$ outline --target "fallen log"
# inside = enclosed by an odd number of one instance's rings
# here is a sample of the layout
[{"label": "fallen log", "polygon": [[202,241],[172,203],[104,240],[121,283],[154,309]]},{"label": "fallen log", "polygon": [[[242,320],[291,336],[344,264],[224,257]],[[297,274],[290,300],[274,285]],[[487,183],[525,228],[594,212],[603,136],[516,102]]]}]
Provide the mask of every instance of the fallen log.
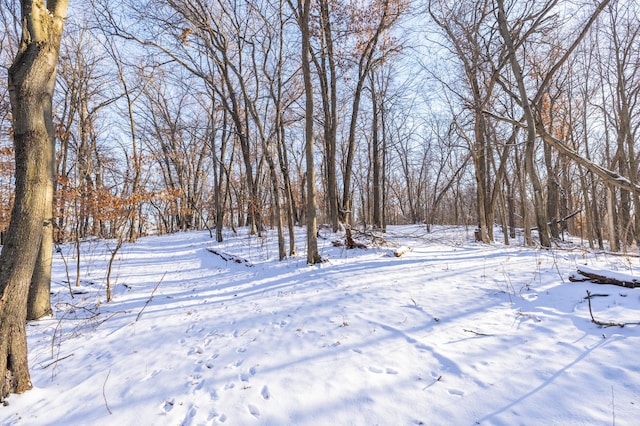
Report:
[{"label": "fallen log", "polygon": [[602,321],[598,320],[594,317],[591,304],[591,298],[596,295],[592,295],[588,290],[587,292],[587,296],[589,312],[591,319],[593,323],[601,326],[608,327],[612,326],[623,327],[627,324],[624,323],[613,322],[607,321]]},{"label": "fallen log", "polygon": [[212,248],[207,248],[206,250],[213,254],[218,256],[224,260],[229,261],[240,264],[243,264],[248,267],[252,267],[253,265],[246,259],[230,254],[222,252]]},{"label": "fallen log", "polygon": [[402,246],[395,249],[393,253],[394,257],[400,257],[405,254],[411,251],[411,248],[406,246]]},{"label": "fallen log", "polygon": [[608,284],[620,286],[627,288],[636,288],[640,287],[640,279],[631,275],[626,274],[614,271],[597,270],[583,266],[579,266],[577,269],[577,274],[571,274],[568,279],[572,282],[582,282],[587,281],[598,284]]},{"label": "fallen log", "polygon": [[348,226],[345,230],[345,245],[347,249],[356,249],[354,248],[363,249],[367,249],[366,245],[356,241],[353,239],[351,230]]}]

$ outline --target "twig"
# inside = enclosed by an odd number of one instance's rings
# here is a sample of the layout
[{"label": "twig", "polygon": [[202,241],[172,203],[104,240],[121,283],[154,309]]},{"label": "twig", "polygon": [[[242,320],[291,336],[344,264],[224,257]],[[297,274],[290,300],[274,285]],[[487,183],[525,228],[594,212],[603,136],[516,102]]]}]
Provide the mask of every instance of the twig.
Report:
[{"label": "twig", "polygon": [[584,299],[588,299],[596,297],[607,297],[610,295],[608,294],[601,294],[597,293],[595,294],[589,294],[589,295],[584,297]]},{"label": "twig", "polygon": [[107,302],[110,302],[112,300],[111,287],[111,274],[114,260],[118,252],[123,245],[124,239],[120,237],[115,248],[111,251],[111,255],[108,264],[107,268],[106,281],[106,294]]},{"label": "twig", "polygon": [[111,370],[112,369],[110,369],[105,380],[103,384],[102,392],[105,404],[107,410],[110,415],[113,414],[108,404],[105,391],[107,381],[109,377]]},{"label": "twig", "polygon": [[68,287],[71,298],[73,299],[74,297],[70,282],[69,269],[66,259],[63,254],[62,249],[57,243],[56,246],[55,251],[60,254],[61,257],[65,266],[65,268],[67,280]]},{"label": "twig", "polygon": [[253,267],[253,264],[246,259],[230,254],[225,253],[220,251],[213,248],[207,248],[206,250],[211,253],[218,256],[225,261],[231,261],[235,263],[241,264],[245,264],[245,266],[249,267]]},{"label": "twig", "polygon": [[616,422],[615,421],[616,417],[615,410],[615,399],[614,388],[612,384],[611,389],[611,393],[612,417],[612,425],[615,426]]},{"label": "twig", "polygon": [[145,303],[137,315],[135,320],[134,323],[138,321],[142,313],[147,306],[151,301],[153,298],[156,291],[160,284],[163,280],[166,275],[167,272],[165,272],[159,281],[154,288],[150,296]]},{"label": "twig", "polygon": [[68,355],[57,359],[53,361],[42,367],[44,369],[45,369],[52,365],[57,363],[58,362],[68,358],[75,355],[72,353]]},{"label": "twig", "polygon": [[605,322],[600,321],[595,319],[592,311],[591,300],[591,294],[587,289],[586,294],[587,292],[588,307],[592,322],[598,325],[607,327],[612,326],[624,327],[626,325],[625,323]]},{"label": "twig", "polygon": [[468,329],[463,329],[464,332],[466,332],[474,334],[480,336],[490,336],[490,334],[487,334]]}]

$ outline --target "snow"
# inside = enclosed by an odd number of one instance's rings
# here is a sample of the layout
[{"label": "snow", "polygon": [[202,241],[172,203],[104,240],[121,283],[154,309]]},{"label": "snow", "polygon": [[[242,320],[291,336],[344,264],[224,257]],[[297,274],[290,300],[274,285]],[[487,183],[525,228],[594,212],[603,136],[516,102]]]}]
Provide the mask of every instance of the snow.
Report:
[{"label": "snow", "polygon": [[[615,280],[622,282],[627,282],[632,283],[638,281],[638,276],[635,276],[629,273],[625,273],[616,271],[603,271],[599,269],[592,268],[585,266],[581,266],[580,270],[586,273],[597,274],[603,275]],[[582,275],[577,273],[576,275]]]},{"label": "snow", "polygon": [[[631,322],[640,320],[640,290],[566,280],[579,264],[633,275],[640,265],[640,258],[591,253],[574,244],[548,251],[498,243],[487,245],[472,242],[473,232],[458,228],[436,228],[430,233],[418,226],[391,227],[384,246],[352,250],[332,246],[331,238],[318,242],[326,263],[308,267],[304,253],[278,263],[275,235],[262,238],[227,231],[225,242],[218,244],[204,231],[145,238],[124,246],[113,264],[114,300],[105,304],[105,280],[109,251],[104,241],[85,241],[81,259],[82,291],[71,299],[62,257],[55,257],[53,293],[54,317],[28,324],[30,365],[34,390],[7,398],[8,405],[0,408],[0,425],[211,425],[405,425],[636,424],[640,414],[640,338],[637,325],[603,328],[591,323],[585,291],[603,295],[591,299],[594,316],[603,321]],[[63,246],[71,280],[75,283],[73,247]],[[247,264],[224,260],[207,249],[247,260]],[[393,255],[396,247],[410,247],[400,258]],[[297,244],[305,250],[302,229]]]}]

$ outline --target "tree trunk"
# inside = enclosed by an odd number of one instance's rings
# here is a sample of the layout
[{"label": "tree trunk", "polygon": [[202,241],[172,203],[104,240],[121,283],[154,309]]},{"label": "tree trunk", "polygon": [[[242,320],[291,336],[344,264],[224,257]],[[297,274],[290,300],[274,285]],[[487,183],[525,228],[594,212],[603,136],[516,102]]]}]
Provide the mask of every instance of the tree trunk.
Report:
[{"label": "tree trunk", "polygon": [[55,69],[58,57],[60,40],[68,1],[48,1],[48,11],[42,0],[21,1],[23,31],[20,47],[8,74],[9,78],[8,84],[12,109],[15,156],[16,160],[15,183],[15,199],[10,222],[0,260],[0,399],[4,399],[9,393],[20,393],[31,388],[28,366],[25,328],[29,287],[41,247],[44,221],[50,218],[52,207],[47,192],[51,185],[51,171],[53,167],[50,147],[53,142],[53,133],[49,133],[51,120],[51,100],[55,83]]},{"label": "tree trunk", "polygon": [[337,130],[337,78],[333,37],[330,15],[329,4],[328,0],[323,0],[319,2],[320,8],[320,18],[322,34],[321,41],[324,47],[319,61],[316,55],[313,56],[320,82],[324,119],[325,170],[327,187],[327,200],[329,219],[334,233],[339,230],[339,219],[337,187],[337,164],[336,160]]},{"label": "tree trunk", "polygon": [[[30,284],[27,309],[27,320],[35,320],[52,314],[50,293],[51,285],[51,272],[53,253],[53,228],[54,220],[53,205],[55,174],[55,144],[53,123],[51,114],[45,114],[44,118],[46,130],[49,136],[47,146],[43,153],[49,157],[48,169],[49,179],[44,182],[46,186],[43,190],[43,200],[46,209],[42,232],[42,238],[34,271]],[[51,96],[44,101],[46,110],[51,111]],[[48,89],[53,94],[53,86]]]},{"label": "tree trunk", "polygon": [[[37,260],[29,289],[27,312],[27,320],[36,320],[52,314],[50,291],[51,287],[51,270],[53,254],[53,215],[49,213],[43,222],[43,233]],[[46,195],[43,201],[47,207],[52,205],[53,201],[53,182],[47,183]]]},{"label": "tree trunk", "polygon": [[536,169],[534,160],[535,152],[535,142],[537,137],[535,121],[528,98],[523,78],[523,73],[517,58],[504,10],[504,4],[503,0],[497,0],[498,8],[498,19],[501,35],[505,42],[509,56],[512,69],[517,83],[520,100],[520,104],[524,111],[527,125],[527,137],[525,147],[525,170],[530,180],[533,189],[534,205],[534,213],[541,246],[546,247],[551,247],[546,214],[544,207],[544,200],[541,182]]},{"label": "tree trunk", "polygon": [[318,252],[316,228],[316,205],[314,157],[313,114],[313,86],[311,78],[310,61],[309,55],[310,47],[310,31],[309,27],[310,9],[310,0],[298,0],[298,21],[301,32],[302,40],[302,68],[306,100],[305,105],[305,145],[307,192],[306,208],[307,238],[307,264],[315,264],[320,262],[321,258]]},{"label": "tree trunk", "polygon": [[383,207],[381,201],[381,163],[380,159],[381,155],[381,150],[379,137],[378,120],[379,111],[378,110],[378,102],[373,72],[371,72],[370,81],[371,87],[372,117],[372,190],[373,194],[372,211],[372,224],[375,229],[382,229],[381,211]]}]

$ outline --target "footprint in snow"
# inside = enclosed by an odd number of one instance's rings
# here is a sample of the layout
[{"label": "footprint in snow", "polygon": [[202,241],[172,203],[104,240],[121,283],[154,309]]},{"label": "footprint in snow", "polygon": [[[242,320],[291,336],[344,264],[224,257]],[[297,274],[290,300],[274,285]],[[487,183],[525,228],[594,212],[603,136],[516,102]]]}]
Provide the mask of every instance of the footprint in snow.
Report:
[{"label": "footprint in snow", "polygon": [[195,391],[199,391],[199,390],[203,389],[205,381],[203,380],[198,383],[192,383],[195,385],[194,392],[195,394]]},{"label": "footprint in snow", "polygon": [[202,347],[198,346],[194,346],[189,349],[188,354],[189,355],[197,354],[198,355],[202,354],[204,351],[204,349]]},{"label": "footprint in snow", "polygon": [[384,373],[392,375],[394,375],[398,374],[398,371],[392,368],[385,368],[385,369],[378,367],[374,366],[370,366],[368,370],[373,373],[378,374]]},{"label": "footprint in snow", "polygon": [[186,418],[192,418],[196,416],[197,412],[197,408],[192,406],[189,410]]},{"label": "footprint in snow", "polygon": [[464,396],[464,391],[456,389],[450,389],[449,388],[448,393],[452,395],[461,397]]},{"label": "footprint in snow", "polygon": [[207,422],[211,422],[213,420],[220,415],[219,414],[215,409],[212,409],[209,413],[209,414],[207,418]]},{"label": "footprint in snow", "polygon": [[248,373],[249,374],[244,373],[240,374],[239,375],[240,380],[244,382],[249,382],[250,375],[251,376],[255,376],[256,372],[256,368],[257,367],[253,366],[249,368]]},{"label": "footprint in snow", "polygon": [[162,406],[162,410],[166,413],[170,412],[174,407],[174,400],[172,399],[164,402],[164,403]]},{"label": "footprint in snow", "polygon": [[254,417],[259,418],[260,414],[260,410],[255,406],[251,404],[250,403],[247,407],[249,411]]},{"label": "footprint in snow", "polygon": [[207,369],[213,369],[214,367],[214,363],[213,361],[217,359],[219,356],[220,355],[216,353],[212,355],[204,364]]},{"label": "footprint in snow", "polygon": [[275,329],[276,328],[283,328],[289,323],[286,321],[283,320],[279,321],[275,321],[271,322],[271,325],[273,325]]},{"label": "footprint in snow", "polygon": [[182,420],[181,426],[190,426],[193,422],[197,414],[197,410],[195,406],[191,406],[185,416],[183,422]]},{"label": "footprint in snow", "polygon": [[145,381],[150,379],[154,377],[160,373],[162,371],[158,369],[157,369],[155,370],[154,370],[150,373],[145,376],[145,377],[141,379],[141,381]]},{"label": "footprint in snow", "polygon": [[261,391],[261,394],[264,400],[269,400],[271,396],[270,393],[268,386],[264,385]]},{"label": "footprint in snow", "polygon": [[219,397],[218,393],[216,389],[214,389],[209,392],[210,399],[213,401],[217,401],[219,398]]}]

